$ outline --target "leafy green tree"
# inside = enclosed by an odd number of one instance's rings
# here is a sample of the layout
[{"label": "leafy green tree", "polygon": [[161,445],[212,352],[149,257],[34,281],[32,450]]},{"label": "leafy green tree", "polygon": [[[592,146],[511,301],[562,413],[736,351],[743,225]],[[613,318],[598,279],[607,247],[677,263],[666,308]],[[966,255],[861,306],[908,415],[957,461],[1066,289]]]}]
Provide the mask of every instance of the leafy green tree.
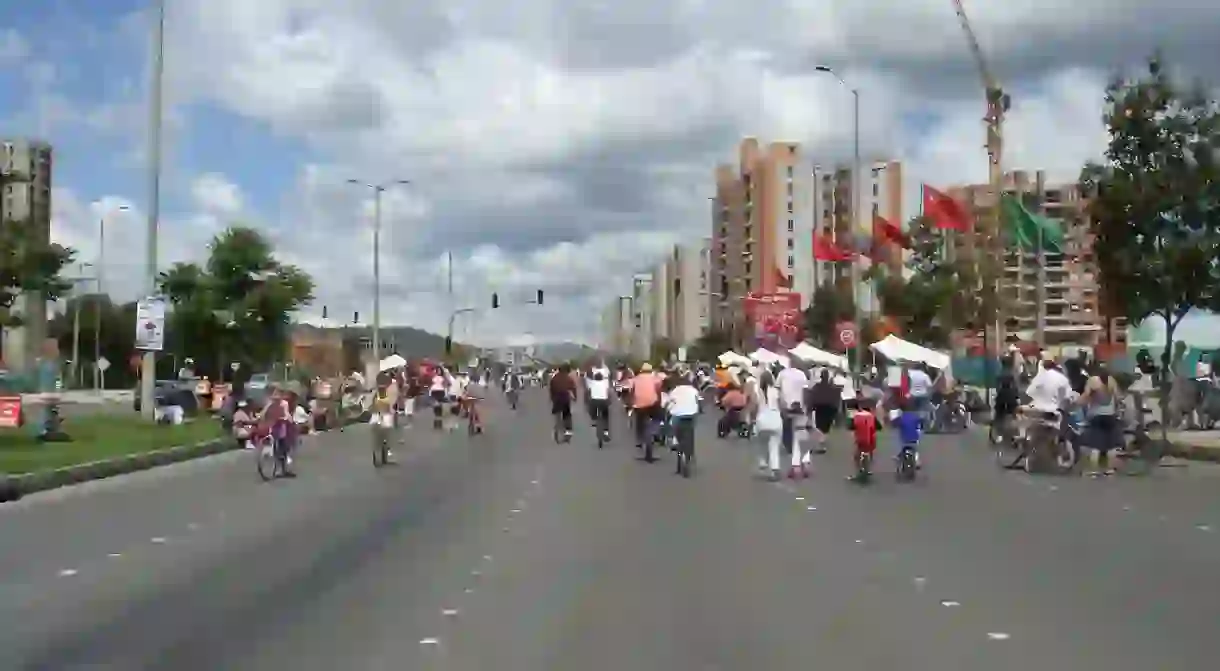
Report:
[{"label": "leafy green tree", "polygon": [[[0,326],[20,326],[20,318],[12,313],[12,307],[22,293],[34,291],[41,292],[48,301],[57,300],[71,288],[71,283],[63,279],[60,274],[65,266],[71,262],[75,251],[55,243],[47,243],[37,235],[32,221],[9,221],[0,211]],[[20,182],[20,177],[11,175],[0,175],[0,191],[11,184]]]},{"label": "leafy green tree", "polygon": [[815,289],[810,306],[804,313],[805,335],[819,347],[833,351],[839,349],[837,323],[854,320],[856,307],[854,297],[849,287],[836,285],[828,282]]},{"label": "leafy green tree", "polygon": [[1176,328],[1191,309],[1220,309],[1220,162],[1220,107],[1199,87],[1184,87],[1173,81],[1155,55],[1142,74],[1132,79],[1116,79],[1107,90],[1104,118],[1110,137],[1103,161],[1085,165],[1080,178],[1082,190],[1089,195],[1089,212],[1095,237],[1094,255],[1098,262],[1105,302],[1114,314],[1125,316],[1132,324],[1151,317],[1165,321],[1166,339],[1163,362],[1168,363]]},{"label": "leafy green tree", "polygon": [[732,334],[726,330],[710,329],[698,338],[691,346],[688,356],[693,361],[715,362],[722,353],[732,349]]},{"label": "leafy green tree", "polygon": [[277,261],[270,243],[258,230],[235,225],[217,235],[209,246],[209,257],[203,266],[191,263],[176,264],[160,274],[159,287],[173,305],[168,344],[178,358],[195,358],[197,371],[224,376],[228,361],[238,362],[248,371],[263,370],[284,357],[291,330],[291,314],[313,301],[313,280],[300,268]]},{"label": "leafy green tree", "polygon": [[930,347],[948,347],[953,329],[977,319],[981,310],[976,276],[968,263],[955,261],[946,254],[946,233],[933,227],[931,222],[921,217],[915,217],[908,226],[911,243],[907,265],[913,271],[907,277],[887,272],[884,266],[873,266],[868,275],[875,282],[882,312],[899,327],[906,338]]},{"label": "leafy green tree", "polygon": [[[104,376],[107,388],[125,388],[134,385],[135,375],[128,363],[134,351],[133,332],[136,321],[136,303],[115,304],[108,295],[86,294],[69,299],[64,303],[62,312],[56,314],[49,322],[48,337],[56,339],[61,355],[67,358],[73,350],[74,322],[78,305],[80,309],[80,338],[79,349],[82,366],[81,378],[87,386],[92,386],[96,351],[111,363]],[[98,327],[100,317],[100,348],[96,347]]]}]

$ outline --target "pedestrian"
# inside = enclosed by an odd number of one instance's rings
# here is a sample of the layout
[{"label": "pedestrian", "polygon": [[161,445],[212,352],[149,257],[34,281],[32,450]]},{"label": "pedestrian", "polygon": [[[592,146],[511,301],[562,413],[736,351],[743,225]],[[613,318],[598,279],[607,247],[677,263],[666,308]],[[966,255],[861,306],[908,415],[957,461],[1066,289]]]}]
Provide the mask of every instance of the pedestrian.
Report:
[{"label": "pedestrian", "polygon": [[811,390],[810,401],[812,407],[813,423],[812,439],[814,444],[814,451],[822,455],[827,452],[827,439],[837,417],[842,401],[841,394],[842,388],[834,384],[829,370],[822,369]]},{"label": "pedestrian", "polygon": [[759,456],[759,468],[775,482],[781,478],[780,471],[780,453],[783,437],[783,417],[780,404],[780,392],[770,371],[764,370],[759,375],[756,409],[755,427],[762,440],[762,451]]}]

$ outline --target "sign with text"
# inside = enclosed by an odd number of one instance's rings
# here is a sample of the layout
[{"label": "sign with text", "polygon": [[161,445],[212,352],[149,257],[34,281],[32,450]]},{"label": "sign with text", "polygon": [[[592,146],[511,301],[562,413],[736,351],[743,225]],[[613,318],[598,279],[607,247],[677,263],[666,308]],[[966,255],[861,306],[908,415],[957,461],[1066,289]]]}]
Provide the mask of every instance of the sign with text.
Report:
[{"label": "sign with text", "polygon": [[796,346],[802,339],[802,318],[800,294],[795,292],[778,292],[765,294],[749,294],[742,300],[747,321],[753,328],[755,346],[769,348],[781,347],[787,349]]},{"label": "sign with text", "polygon": [[160,351],[164,350],[165,326],[167,303],[164,296],[153,296],[142,299],[137,303],[135,349],[146,351]]},{"label": "sign with text", "polygon": [[13,396],[0,396],[0,428],[19,428],[20,422],[22,399],[18,394]]}]

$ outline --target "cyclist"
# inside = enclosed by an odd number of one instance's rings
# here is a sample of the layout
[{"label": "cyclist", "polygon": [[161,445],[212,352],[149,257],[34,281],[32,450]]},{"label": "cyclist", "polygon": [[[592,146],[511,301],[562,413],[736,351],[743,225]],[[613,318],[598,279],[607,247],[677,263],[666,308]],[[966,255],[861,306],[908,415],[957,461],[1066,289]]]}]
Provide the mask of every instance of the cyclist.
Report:
[{"label": "cyclist", "polygon": [[281,450],[285,457],[285,477],[296,477],[291,470],[293,463],[293,429],[292,414],[286,392],[277,388],[272,390],[270,399],[260,418],[267,431],[273,438],[277,450]]},{"label": "cyclist", "polygon": [[609,440],[610,430],[609,418],[610,384],[608,372],[603,368],[594,368],[591,375],[586,384],[586,394],[595,429],[603,433],[605,439]]},{"label": "cyclist", "polygon": [[646,450],[645,460],[652,461],[652,443],[656,424],[661,418],[660,398],[661,388],[661,380],[653,371],[651,364],[645,362],[631,382],[631,404],[635,421],[636,447]]},{"label": "cyclist", "polygon": [[851,421],[855,444],[854,465],[856,465],[855,472],[849,479],[857,479],[868,476],[859,470],[861,455],[866,454],[871,457],[875,452],[877,444],[877,436],[879,423],[874,412],[874,405],[861,392],[857,392],[856,401],[857,409],[854,414]]},{"label": "cyclist", "polygon": [[377,388],[374,393],[370,407],[371,414],[369,422],[372,428],[374,447],[379,448],[384,442],[386,446],[385,452],[387,460],[393,457],[389,448],[390,434],[396,426],[396,416],[397,390],[394,381],[388,376],[381,376],[377,381]]},{"label": "cyclist", "polygon": [[548,387],[552,404],[552,414],[557,422],[562,422],[564,440],[570,439],[572,434],[572,404],[576,397],[577,389],[576,384],[571,374],[570,366],[563,364],[554,376],[549,379]]},{"label": "cyclist", "polygon": [[898,430],[899,444],[899,450],[908,449],[914,454],[916,469],[921,467],[920,455],[918,448],[922,433],[923,416],[916,410],[915,400],[909,398],[904,404],[894,423]]},{"label": "cyclist", "polygon": [[700,410],[700,395],[690,375],[686,374],[675,379],[675,383],[666,396],[666,410],[671,418],[673,435],[676,439],[676,449],[682,457],[678,461],[678,473],[689,478],[690,469],[682,470],[683,461],[689,462],[694,458],[695,444],[695,422]]},{"label": "cyclist", "polygon": [[475,433],[479,434],[483,433],[484,425],[479,403],[486,395],[486,389],[481,379],[476,378],[469,381],[463,388],[463,403],[467,409],[469,420],[474,429]]},{"label": "cyclist", "polygon": [[523,382],[521,374],[515,371],[510,371],[504,381],[505,391],[511,408],[516,409],[519,402],[519,397]]},{"label": "cyclist", "polygon": [[444,369],[438,367],[435,370],[430,381],[428,393],[433,405],[433,413],[434,415],[433,426],[435,430],[441,430],[443,427],[445,404],[447,399],[447,387],[446,374]]}]

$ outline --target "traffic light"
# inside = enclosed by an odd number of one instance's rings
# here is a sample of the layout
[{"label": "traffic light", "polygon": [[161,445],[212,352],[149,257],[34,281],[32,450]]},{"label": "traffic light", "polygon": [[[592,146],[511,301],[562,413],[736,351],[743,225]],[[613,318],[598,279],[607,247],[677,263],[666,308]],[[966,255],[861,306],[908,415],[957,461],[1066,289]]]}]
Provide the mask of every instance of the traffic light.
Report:
[{"label": "traffic light", "polygon": [[537,304],[542,305],[544,301],[544,293],[542,289],[538,289],[537,292]]},{"label": "traffic light", "polygon": [[322,319],[327,319],[328,315],[327,306],[323,305],[322,308],[322,313],[321,315]]},{"label": "traffic light", "polygon": [[357,311],[353,313],[353,318],[352,323],[354,324],[358,324],[359,322],[359,312]]},{"label": "traffic light", "polygon": [[492,298],[492,309],[498,309],[499,305],[499,300],[498,293],[493,293]]},{"label": "traffic light", "polygon": [[452,348],[453,342],[452,337],[446,336],[444,346],[446,355],[452,354]]}]

